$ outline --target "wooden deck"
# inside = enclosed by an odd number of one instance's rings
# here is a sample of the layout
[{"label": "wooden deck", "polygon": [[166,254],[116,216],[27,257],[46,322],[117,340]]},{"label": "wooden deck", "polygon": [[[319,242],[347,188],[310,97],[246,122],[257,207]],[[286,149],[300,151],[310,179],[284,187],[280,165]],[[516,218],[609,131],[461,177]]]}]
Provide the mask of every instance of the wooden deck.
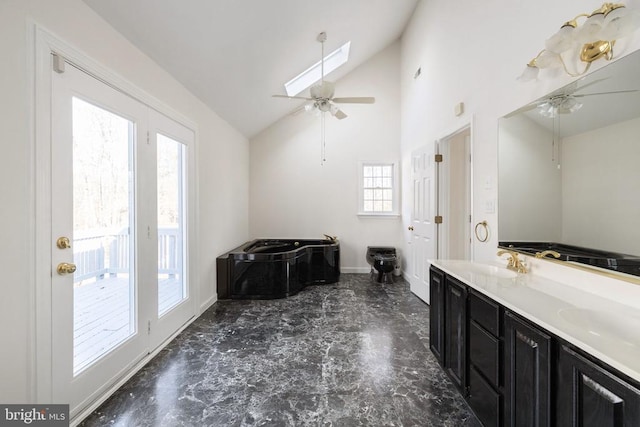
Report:
[{"label": "wooden deck", "polygon": [[[122,277],[106,277],[74,288],[74,373],[78,373],[94,361],[126,339],[135,332],[135,328],[133,312],[129,309],[131,297],[128,278]],[[159,313],[164,313],[182,300],[182,285],[178,280],[171,278],[159,280],[158,296],[159,300]]]}]

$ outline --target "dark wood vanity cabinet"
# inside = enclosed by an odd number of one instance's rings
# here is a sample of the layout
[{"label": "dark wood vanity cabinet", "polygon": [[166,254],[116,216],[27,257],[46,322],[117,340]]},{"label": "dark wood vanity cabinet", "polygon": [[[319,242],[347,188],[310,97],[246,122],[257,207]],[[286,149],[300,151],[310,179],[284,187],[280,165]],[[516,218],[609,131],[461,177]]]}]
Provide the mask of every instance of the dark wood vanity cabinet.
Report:
[{"label": "dark wood vanity cabinet", "polygon": [[445,349],[444,366],[451,379],[462,393],[466,396],[467,378],[467,286],[452,277],[445,276]]},{"label": "dark wood vanity cabinet", "polygon": [[505,404],[505,425],[509,426],[538,427],[552,426],[552,403],[551,399],[552,375],[552,337],[538,328],[516,315],[506,311],[504,318],[504,366],[505,384],[504,388]]},{"label": "dark wood vanity cabinet", "polygon": [[469,316],[469,393],[467,399],[469,404],[481,422],[486,426],[502,426],[501,418],[503,402],[502,391],[502,340],[501,336],[502,326],[502,307],[494,301],[471,289],[468,294]]},{"label": "dark wood vanity cabinet", "polygon": [[602,367],[584,355],[566,345],[562,345],[559,350],[558,363],[557,408],[557,426],[601,427],[608,426],[623,427],[640,426],[640,391],[637,385],[625,380]]},{"label": "dark wood vanity cabinet", "polygon": [[640,425],[640,384],[546,331],[502,306],[490,298],[436,268],[431,266],[430,293],[430,348],[451,379],[459,389],[480,421],[485,426],[627,427]]},{"label": "dark wood vanity cabinet", "polygon": [[429,291],[430,299],[430,322],[429,326],[430,336],[430,348],[432,352],[438,360],[440,364],[444,366],[444,354],[445,333],[444,324],[445,320],[444,315],[444,293],[445,285],[444,274],[440,271],[432,267],[430,273],[430,287]]},{"label": "dark wood vanity cabinet", "polygon": [[466,396],[467,376],[467,310],[467,286],[437,269],[432,267],[430,273],[430,349],[462,394]]}]

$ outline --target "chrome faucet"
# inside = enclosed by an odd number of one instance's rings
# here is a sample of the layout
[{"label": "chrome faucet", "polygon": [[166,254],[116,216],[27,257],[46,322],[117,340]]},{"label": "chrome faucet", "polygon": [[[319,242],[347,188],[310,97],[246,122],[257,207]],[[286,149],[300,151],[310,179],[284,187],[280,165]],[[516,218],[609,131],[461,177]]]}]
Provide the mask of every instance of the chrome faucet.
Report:
[{"label": "chrome faucet", "polygon": [[546,251],[538,252],[535,255],[536,258],[543,258],[547,255],[550,255],[557,259],[560,258],[561,254],[556,251],[550,250],[544,250]]},{"label": "chrome faucet", "polygon": [[333,236],[325,234],[324,233],[324,237],[328,240],[335,241],[333,242],[337,241],[337,236]]},{"label": "chrome faucet", "polygon": [[508,250],[501,250],[497,252],[497,256],[501,256],[506,254],[510,257],[507,264],[507,269],[514,271],[518,273],[527,273],[526,267],[522,261],[518,258],[518,253]]}]

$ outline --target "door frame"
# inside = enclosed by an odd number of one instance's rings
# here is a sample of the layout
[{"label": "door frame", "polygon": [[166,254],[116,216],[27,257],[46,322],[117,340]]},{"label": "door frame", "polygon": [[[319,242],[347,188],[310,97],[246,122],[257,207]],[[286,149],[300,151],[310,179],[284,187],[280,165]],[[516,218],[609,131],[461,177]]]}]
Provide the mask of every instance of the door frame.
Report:
[{"label": "door frame", "polygon": [[[32,219],[31,233],[33,269],[30,275],[32,279],[31,296],[31,368],[30,383],[33,391],[32,398],[37,403],[53,403],[53,385],[51,308],[52,300],[51,284],[52,266],[51,187],[49,178],[53,172],[51,166],[51,98],[52,94],[51,61],[52,53],[57,53],[95,78],[135,99],[193,131],[194,141],[190,156],[197,160],[198,142],[198,127],[195,123],[93,59],[65,42],[35,22],[31,20],[28,24],[28,67],[33,73],[28,90],[32,104],[31,134],[32,198],[34,215]],[[189,184],[188,233],[188,254],[189,260],[186,274],[191,280],[192,308],[194,316],[186,323],[121,378],[100,388],[95,394],[95,400],[77,413],[75,419],[80,419],[92,411],[162,349],[169,342],[199,315],[199,285],[197,279],[198,264],[197,249],[197,232],[199,221],[196,205],[198,200],[197,161],[190,161],[188,180]]]},{"label": "door frame", "polygon": [[[472,228],[473,220],[473,154],[473,116],[471,119],[460,127],[453,131],[447,133],[438,139],[439,153],[444,156],[444,161],[437,171],[438,176],[437,183],[437,207],[438,215],[443,215],[445,224],[450,216],[448,211],[448,207],[451,194],[450,187],[450,174],[451,170],[447,161],[450,156],[450,145],[452,140],[458,136],[465,133],[469,133],[469,139],[468,154],[470,157],[469,162],[464,162],[467,166],[466,173],[467,174],[466,181],[468,194],[468,198],[470,221],[467,223],[465,235],[470,239],[466,246],[469,252],[468,259],[473,261],[474,257],[474,245]],[[449,236],[445,227],[441,227],[439,223],[437,237],[437,255],[438,259],[444,256],[444,252],[449,246]]]}]

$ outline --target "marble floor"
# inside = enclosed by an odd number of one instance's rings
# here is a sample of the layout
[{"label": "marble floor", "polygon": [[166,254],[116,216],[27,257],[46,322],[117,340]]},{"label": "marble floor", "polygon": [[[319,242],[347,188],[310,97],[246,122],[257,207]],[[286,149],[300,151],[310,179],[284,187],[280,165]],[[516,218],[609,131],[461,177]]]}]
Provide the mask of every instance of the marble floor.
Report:
[{"label": "marble floor", "polygon": [[400,279],[394,284],[371,283],[367,274],[343,274],[338,284],[310,286],[289,299],[262,301],[219,301],[192,324],[117,392],[83,422],[83,426],[435,426],[479,426],[478,422],[437,363],[428,348],[428,307],[410,292],[408,284]]}]

